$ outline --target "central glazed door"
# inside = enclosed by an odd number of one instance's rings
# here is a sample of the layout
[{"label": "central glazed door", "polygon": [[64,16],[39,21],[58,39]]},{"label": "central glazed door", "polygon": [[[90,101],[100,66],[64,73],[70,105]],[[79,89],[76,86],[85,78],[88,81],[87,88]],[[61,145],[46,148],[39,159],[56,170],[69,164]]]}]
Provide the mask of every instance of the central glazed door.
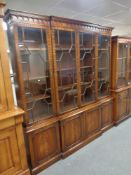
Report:
[{"label": "central glazed door", "polygon": [[57,100],[57,109],[58,113],[61,113],[69,111],[77,107],[78,101],[78,92],[77,88],[78,84],[77,79],[77,74],[76,63],[77,65],[76,56],[76,46],[75,39],[76,35],[74,31],[66,30],[68,31],[56,29],[58,30],[53,30],[53,34],[54,50],[54,58],[55,72]]}]

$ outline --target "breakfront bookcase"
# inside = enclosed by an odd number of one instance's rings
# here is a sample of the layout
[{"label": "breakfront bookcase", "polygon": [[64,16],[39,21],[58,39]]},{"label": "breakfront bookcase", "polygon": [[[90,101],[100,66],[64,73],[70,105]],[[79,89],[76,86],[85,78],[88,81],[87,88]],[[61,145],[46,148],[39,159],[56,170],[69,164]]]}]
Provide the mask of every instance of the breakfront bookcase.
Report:
[{"label": "breakfront bookcase", "polygon": [[112,36],[112,87],[111,87],[113,95],[114,95],[114,115],[115,123],[117,124],[123,120],[130,116],[131,112],[131,38],[127,37],[114,36],[113,38]]},{"label": "breakfront bookcase", "polygon": [[20,109],[15,107],[14,104],[12,90],[10,78],[9,67],[7,51],[6,42],[5,32],[3,28],[3,23],[4,9],[5,3],[0,0],[0,155],[1,159],[0,164],[0,174],[3,175],[28,175],[31,173],[30,172],[27,165],[26,152],[24,140],[23,130],[22,126],[23,118],[24,111]]},{"label": "breakfront bookcase", "polygon": [[15,77],[15,82],[18,105],[25,110],[25,121],[24,119],[25,136],[27,139],[27,144],[28,156],[31,162],[31,169],[33,174],[35,174],[62,157],[65,157],[100,135],[104,131],[113,125],[112,106],[113,99],[110,92],[111,82],[111,36],[112,28],[74,20],[51,16],[51,17],[36,15],[18,11],[8,10],[5,17],[8,27],[8,35],[11,54],[11,59]]}]

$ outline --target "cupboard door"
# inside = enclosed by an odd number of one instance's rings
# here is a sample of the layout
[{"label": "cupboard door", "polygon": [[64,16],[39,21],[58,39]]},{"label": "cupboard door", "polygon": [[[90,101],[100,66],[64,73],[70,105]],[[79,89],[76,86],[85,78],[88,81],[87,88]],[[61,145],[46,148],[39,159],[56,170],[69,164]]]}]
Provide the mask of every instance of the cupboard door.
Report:
[{"label": "cupboard door", "polygon": [[52,86],[50,81],[51,77],[51,76],[50,72],[53,70],[50,70],[50,59],[48,55],[48,31],[47,29],[26,27],[18,27],[18,42],[19,58],[20,56],[19,61],[17,59],[17,63],[20,70],[21,67],[20,78],[20,84],[21,82],[20,88],[23,87],[22,92],[22,97],[24,94],[24,102],[26,105],[26,111],[28,115],[30,122],[32,122],[40,120],[44,118],[44,117],[51,116],[52,114],[52,93],[51,88]]},{"label": "cupboard door", "polygon": [[126,43],[119,43],[119,51],[117,61],[117,86],[118,88],[123,86],[127,85],[127,67],[128,51],[128,44]]},{"label": "cupboard door", "polygon": [[113,120],[113,108],[112,101],[109,102],[104,104],[103,104],[101,108],[101,116],[102,128],[106,127],[107,126],[112,124]]},{"label": "cupboard door", "polygon": [[94,109],[93,110],[88,112],[89,111],[85,112],[85,136],[88,137],[94,134],[98,131],[100,131],[101,127],[101,120],[100,109],[98,108]]},{"label": "cupboard door", "polygon": [[79,33],[79,38],[80,56],[80,72],[81,80],[80,84],[81,88],[81,100],[82,104],[85,104],[90,102],[95,101],[96,93],[96,83],[95,74],[96,66],[95,68],[96,58],[95,50],[96,46],[96,35],[93,33],[81,33],[83,32]]},{"label": "cupboard door", "polygon": [[126,91],[120,92],[117,96],[117,116],[118,120],[122,118],[127,116],[128,112],[128,94],[129,96],[127,89]]},{"label": "cupboard door", "polygon": [[63,121],[61,121],[61,128],[62,144],[62,151],[65,151],[73,147],[81,142],[83,138],[83,123],[82,125],[83,121],[83,114],[79,114],[77,115],[76,115],[68,119],[66,119]]},{"label": "cupboard door", "polygon": [[2,175],[9,174],[7,175],[17,174],[15,173],[21,170],[21,161],[19,156],[19,152],[17,140],[16,132],[14,127],[11,127],[0,131],[0,159],[1,157],[0,166],[0,174]]},{"label": "cupboard door", "polygon": [[57,83],[58,97],[57,102],[59,107],[58,112],[62,112],[61,113],[72,109],[77,107],[77,98],[78,94],[77,90],[77,86],[76,67],[76,58],[75,39],[75,32],[71,31],[58,30],[54,30],[55,49],[55,53],[56,61],[55,59],[56,71]]},{"label": "cupboard door", "polygon": [[98,35],[98,47],[99,45],[98,52],[98,96],[101,97],[109,95],[110,93],[109,88],[110,90],[110,36]]},{"label": "cupboard door", "polygon": [[58,123],[55,123],[48,126],[44,127],[40,129],[38,129],[32,133],[30,133],[28,137],[29,137],[29,144],[31,157],[32,167],[37,169],[38,166],[38,172],[40,167],[43,169],[46,166],[53,160],[58,159],[60,152],[60,143],[59,132],[59,128]]}]

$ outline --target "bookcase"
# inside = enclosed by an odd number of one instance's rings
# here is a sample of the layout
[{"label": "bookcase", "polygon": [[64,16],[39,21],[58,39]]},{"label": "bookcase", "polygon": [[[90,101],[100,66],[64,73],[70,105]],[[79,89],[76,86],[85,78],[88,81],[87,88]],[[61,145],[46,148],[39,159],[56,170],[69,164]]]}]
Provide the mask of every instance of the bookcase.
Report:
[{"label": "bookcase", "polygon": [[[100,27],[100,29],[98,25],[57,17],[51,17],[52,40],[53,48],[53,55],[54,61],[55,83],[57,108],[57,112],[59,116],[60,124],[61,141],[62,157],[65,157],[92,140],[100,135],[105,130],[109,128],[113,125],[112,112],[112,98],[110,93],[111,79],[111,58],[110,60],[111,52],[111,34],[112,28],[108,28]],[[59,87],[60,82],[65,82],[65,76],[69,82],[68,88],[66,84],[63,88],[64,93],[61,99],[61,90]],[[62,77],[60,74],[59,67],[64,67],[63,72]],[[65,35],[63,40],[59,38],[61,38],[63,33]],[[66,103],[70,107],[66,108]],[[64,55],[66,55],[66,60],[64,59]],[[67,62],[68,58],[71,62]],[[62,41],[66,42],[64,45]],[[66,92],[64,88],[64,87],[66,87]]]},{"label": "bookcase", "polygon": [[112,28],[75,20],[67,19],[59,17],[38,15],[10,10],[8,10],[5,17],[8,27],[8,35],[11,54],[11,59],[15,75],[15,82],[18,105],[25,110],[24,123],[25,135],[27,142],[28,157],[31,161],[31,170],[34,175],[54,162],[69,155],[81,147],[102,134],[106,130],[113,126],[113,109],[112,111],[113,98],[110,93],[111,81],[111,36]]},{"label": "bookcase", "polygon": [[130,84],[131,74],[131,51],[130,47],[131,45],[131,38],[127,37],[118,36],[114,36],[113,38],[112,36],[112,92],[115,98],[114,99],[114,120],[117,125],[119,123],[130,116],[130,104],[131,98],[130,94],[131,82]]},{"label": "bookcase", "polygon": [[7,52],[5,32],[3,26],[4,8],[5,4],[4,2],[0,0],[0,154],[1,158],[0,165],[0,174],[3,175],[19,175],[21,174],[26,175],[30,175],[30,172],[28,167],[26,155],[26,151],[22,126],[23,118],[24,111],[23,110],[16,107],[15,107],[13,99],[12,89],[11,85],[9,69],[9,62]]},{"label": "bookcase", "polygon": [[31,14],[27,13],[13,11],[9,10],[11,11],[7,11],[6,17],[8,28],[8,36],[10,48],[11,56],[11,60],[14,73],[16,76],[14,77],[15,81],[16,92],[18,105],[25,110],[24,121],[25,138],[27,144],[28,158],[32,172],[32,173],[37,174],[41,169],[54,162],[60,158],[60,139],[59,132],[58,117],[56,117],[55,94],[54,80],[53,76],[53,63],[51,41],[51,37],[50,22],[49,17],[45,16]]}]

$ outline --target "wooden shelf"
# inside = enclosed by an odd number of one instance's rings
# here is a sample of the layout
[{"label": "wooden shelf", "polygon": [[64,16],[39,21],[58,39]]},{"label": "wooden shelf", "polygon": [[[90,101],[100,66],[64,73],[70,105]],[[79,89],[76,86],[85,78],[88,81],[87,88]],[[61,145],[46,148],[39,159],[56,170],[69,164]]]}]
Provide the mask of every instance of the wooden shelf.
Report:
[{"label": "wooden shelf", "polygon": [[28,79],[24,79],[24,81],[30,81],[43,79],[50,77],[48,76],[43,76],[41,77],[33,77]]},{"label": "wooden shelf", "polygon": [[[59,91],[71,89],[71,88],[77,86],[77,83],[73,83],[75,84],[63,85],[64,86],[59,86]],[[92,84],[92,81],[88,82],[81,82],[80,85],[83,86]],[[93,81],[95,81],[94,79]],[[73,89],[74,89],[75,88],[73,88]]]},{"label": "wooden shelf", "polygon": [[93,68],[95,66],[81,66],[80,69]]},{"label": "wooden shelf", "polygon": [[124,72],[122,72],[118,73],[117,71],[117,75],[119,75],[124,74],[126,77],[126,71]]},{"label": "wooden shelf", "polygon": [[90,51],[94,49],[93,47],[89,48],[83,47],[85,48],[80,47],[80,52],[82,50],[87,51],[91,50]]},{"label": "wooden shelf", "polygon": [[73,67],[66,67],[68,68],[57,69],[57,71],[60,71],[58,72],[62,71],[75,70],[75,68]]},{"label": "wooden shelf", "polygon": [[108,81],[106,79],[102,78],[98,78],[98,81]]},{"label": "wooden shelf", "polygon": [[98,68],[98,70],[104,70],[102,71],[106,70],[110,70],[109,69],[105,67],[103,68]]},{"label": "wooden shelf", "polygon": [[29,47],[25,48],[19,48],[20,51],[29,51],[27,50],[32,51],[47,51],[47,48],[39,48],[35,47],[37,48],[33,47]]},{"label": "wooden shelf", "polygon": [[118,60],[121,59],[119,60],[126,59],[127,59],[127,57],[121,57],[116,59]]},{"label": "wooden shelf", "polygon": [[99,51],[108,51],[110,49],[108,48],[99,48]]},{"label": "wooden shelf", "polygon": [[93,80],[89,82],[81,82],[81,86],[90,85],[92,84],[92,82],[96,81],[94,80]]},{"label": "wooden shelf", "polygon": [[76,105],[72,104],[72,103],[67,105],[67,104],[63,107],[62,102],[60,103],[61,109],[63,109],[62,112],[67,111],[69,111],[75,108],[77,108],[77,103]]},{"label": "wooden shelf", "polygon": [[58,90],[59,88],[59,91],[71,89],[73,87],[77,86],[77,83],[73,83],[75,84],[72,84],[60,86],[59,86]]},{"label": "wooden shelf", "polygon": [[33,96],[33,97],[29,99],[27,98],[26,102],[27,104],[33,102],[34,101],[38,101],[43,99],[47,99],[51,97],[50,95],[36,95],[38,96]]},{"label": "wooden shelf", "polygon": [[55,50],[58,51],[62,51],[75,50],[75,44],[73,47],[69,46],[70,47],[56,47]]},{"label": "wooden shelf", "polygon": [[24,79],[24,81],[30,81],[43,79],[50,77],[48,76],[43,76],[41,77],[32,77],[28,79]]}]

